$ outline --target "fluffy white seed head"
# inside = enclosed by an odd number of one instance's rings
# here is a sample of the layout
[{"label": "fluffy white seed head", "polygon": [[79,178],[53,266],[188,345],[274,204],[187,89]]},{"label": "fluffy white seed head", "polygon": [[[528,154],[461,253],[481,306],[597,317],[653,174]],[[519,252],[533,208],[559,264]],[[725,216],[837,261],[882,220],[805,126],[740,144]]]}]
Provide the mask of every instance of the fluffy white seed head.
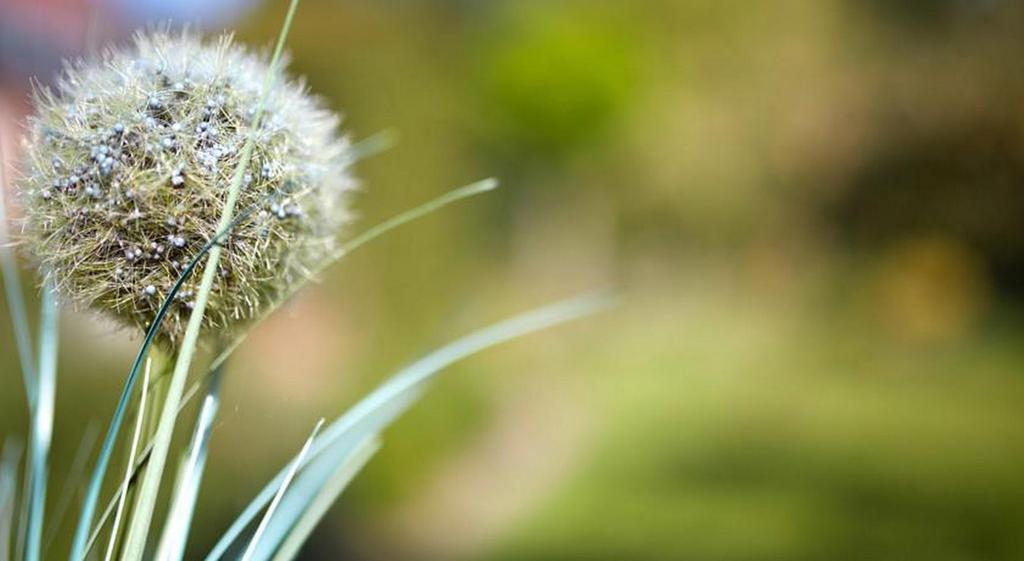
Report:
[{"label": "fluffy white seed head", "polygon": [[[54,89],[41,89],[35,96],[35,113],[29,121],[25,163],[19,186],[25,213],[26,245],[70,301],[112,314],[124,322],[145,329],[186,264],[215,235],[229,188],[256,115],[269,62],[235,44],[229,35],[209,44],[192,35],[155,31],[137,35],[131,48],[108,51],[99,61],[70,63]],[[351,159],[348,140],[338,134],[339,119],[308,93],[302,82],[291,81],[278,69],[268,93],[253,155],[244,174],[237,212],[254,211],[237,223],[222,244],[225,249],[205,316],[204,330],[228,331],[252,318],[334,249],[337,234],[349,218],[346,195],[356,186],[348,170]],[[179,293],[162,326],[161,339],[172,344],[183,335],[199,276],[195,274]]]}]

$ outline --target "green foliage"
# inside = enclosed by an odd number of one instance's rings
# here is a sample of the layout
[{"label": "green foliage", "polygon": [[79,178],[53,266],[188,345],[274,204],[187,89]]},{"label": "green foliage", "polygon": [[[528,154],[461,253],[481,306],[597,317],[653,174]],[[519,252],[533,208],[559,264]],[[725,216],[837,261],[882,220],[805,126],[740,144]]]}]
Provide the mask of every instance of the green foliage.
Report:
[{"label": "green foliage", "polygon": [[601,135],[635,89],[639,71],[637,47],[621,29],[595,17],[587,18],[543,4],[525,9],[515,6],[522,14],[494,33],[494,38],[485,45],[477,59],[479,85],[484,95],[486,123],[514,146],[538,157],[558,156],[589,142]]}]

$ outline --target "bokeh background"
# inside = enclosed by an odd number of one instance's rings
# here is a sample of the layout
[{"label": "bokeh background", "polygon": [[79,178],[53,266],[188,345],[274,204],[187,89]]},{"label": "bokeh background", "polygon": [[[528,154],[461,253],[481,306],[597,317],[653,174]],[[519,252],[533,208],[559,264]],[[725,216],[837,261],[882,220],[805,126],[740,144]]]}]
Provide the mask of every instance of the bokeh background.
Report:
[{"label": "bokeh background", "polygon": [[[397,147],[358,165],[364,188],[356,200],[363,228],[454,187],[492,174],[503,179],[504,188],[415,222],[353,255],[253,335],[232,363],[189,556],[199,559],[247,501],[295,451],[317,418],[335,416],[400,365],[463,332],[534,305],[598,287],[619,287],[622,302],[611,312],[489,351],[450,370],[414,410],[386,434],[384,448],[331,512],[304,551],[303,559],[608,560],[1024,560],[1024,135],[1024,6],[1012,0],[780,0],[769,2],[702,0],[303,0],[291,35],[292,69],[339,111],[354,139],[392,128],[401,135]],[[228,27],[254,46],[271,43],[286,7],[283,1],[1,0],[0,10],[0,129],[13,168],[30,76],[49,81],[63,57],[128,35],[137,25],[172,20],[214,32]],[[56,430],[55,488],[59,490],[84,442],[106,427],[137,339],[94,316],[65,313]],[[0,322],[0,435],[24,434],[26,414],[9,321]],[[27,258],[24,282],[34,283]]]}]

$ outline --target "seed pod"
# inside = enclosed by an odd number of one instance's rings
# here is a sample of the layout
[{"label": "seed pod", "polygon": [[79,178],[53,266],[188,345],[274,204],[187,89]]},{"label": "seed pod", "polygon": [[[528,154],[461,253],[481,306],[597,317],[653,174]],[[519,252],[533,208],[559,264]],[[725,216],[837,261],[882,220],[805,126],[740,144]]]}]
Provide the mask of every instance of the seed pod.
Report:
[{"label": "seed pod", "polygon": [[[260,102],[268,61],[235,44],[229,35],[209,44],[192,35],[155,31],[137,35],[130,48],[108,51],[100,60],[69,64],[54,89],[40,89],[35,96],[35,114],[29,118],[24,167],[18,186],[25,212],[25,245],[53,278],[60,293],[74,303],[110,314],[128,325],[147,328],[185,264],[215,235],[230,185]],[[298,81],[290,80],[276,69],[266,100],[253,155],[247,166],[236,211],[256,210],[235,225],[223,244],[225,249],[204,318],[204,331],[231,331],[260,314],[262,309],[333,251],[339,231],[349,221],[347,194],[356,186],[348,168],[351,158],[349,141],[338,133],[339,120]],[[188,298],[174,301],[160,332],[162,341],[172,344],[181,338],[190,310]],[[198,274],[182,290],[195,290]]]}]

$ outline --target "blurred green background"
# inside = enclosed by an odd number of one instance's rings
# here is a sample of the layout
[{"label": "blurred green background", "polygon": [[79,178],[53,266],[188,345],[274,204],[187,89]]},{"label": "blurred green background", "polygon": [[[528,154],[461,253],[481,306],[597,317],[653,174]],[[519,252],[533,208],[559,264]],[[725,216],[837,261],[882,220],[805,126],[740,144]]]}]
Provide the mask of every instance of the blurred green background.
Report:
[{"label": "blurred green background", "polygon": [[[334,417],[402,364],[463,332],[540,303],[599,287],[620,287],[621,303],[613,312],[489,351],[452,369],[411,413],[386,434],[384,447],[303,550],[305,559],[612,560],[1024,560],[1024,130],[1024,10],[1019,2],[994,0],[785,0],[758,2],[703,0],[387,0],[303,0],[291,35],[292,69],[340,113],[355,139],[393,128],[401,137],[395,149],[359,164],[358,230],[458,185],[494,174],[504,180],[501,191],[441,211],[360,250],[255,333],[231,365],[189,556],[199,558],[248,500],[295,451],[319,416]],[[94,316],[66,313],[57,406],[55,488],[59,490],[84,434],[106,427],[137,340]],[[0,321],[0,435],[24,433],[27,418],[9,323]],[[230,24],[244,42],[266,46],[277,31],[285,4],[271,0]]]}]

